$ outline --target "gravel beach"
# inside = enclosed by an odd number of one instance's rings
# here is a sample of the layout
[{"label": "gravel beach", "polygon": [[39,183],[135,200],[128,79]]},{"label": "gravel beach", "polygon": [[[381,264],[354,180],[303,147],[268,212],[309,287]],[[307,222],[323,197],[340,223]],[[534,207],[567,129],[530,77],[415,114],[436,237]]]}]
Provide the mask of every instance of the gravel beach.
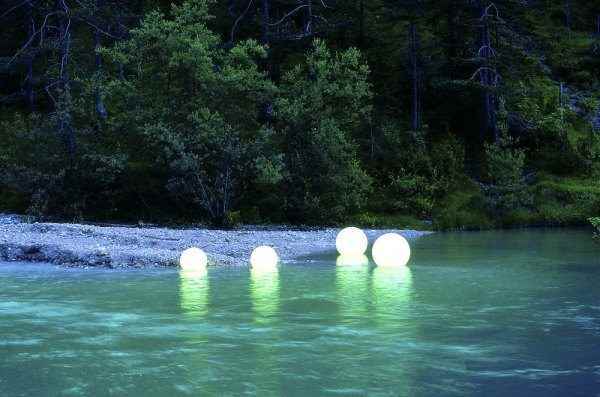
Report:
[{"label": "gravel beach", "polygon": [[[306,256],[316,253],[335,249],[335,239],[339,229],[296,230],[279,227],[272,228],[250,227],[233,230],[191,229],[173,229],[154,227],[100,226],[81,224],[49,223],[29,223],[17,216],[0,214],[0,261],[13,261],[49,262],[57,265],[79,267],[138,268],[176,266],[182,250],[194,246],[201,248],[209,255],[209,265],[236,266],[247,266],[249,257],[253,248],[259,245],[269,245],[275,248],[283,262],[306,260]],[[412,230],[364,230],[371,242],[379,235],[392,231],[398,232],[410,240],[431,233]]]}]

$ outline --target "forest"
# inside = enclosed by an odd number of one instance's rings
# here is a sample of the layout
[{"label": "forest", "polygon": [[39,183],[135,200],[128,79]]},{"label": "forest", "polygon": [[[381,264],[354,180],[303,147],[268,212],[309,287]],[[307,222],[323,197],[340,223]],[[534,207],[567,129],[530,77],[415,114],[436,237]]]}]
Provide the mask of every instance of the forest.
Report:
[{"label": "forest", "polygon": [[365,227],[409,227],[441,230],[550,225],[581,225],[600,215],[600,0],[175,0],[2,0],[0,16],[0,211],[28,214],[37,218],[102,222],[202,223],[222,227],[251,224],[337,225],[350,222]]}]

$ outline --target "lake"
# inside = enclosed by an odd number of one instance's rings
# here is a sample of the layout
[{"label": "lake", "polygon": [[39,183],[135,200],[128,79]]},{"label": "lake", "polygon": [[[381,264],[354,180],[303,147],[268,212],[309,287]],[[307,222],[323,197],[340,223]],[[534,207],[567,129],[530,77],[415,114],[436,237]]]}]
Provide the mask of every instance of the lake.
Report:
[{"label": "lake", "polygon": [[412,242],[413,255],[408,269],[394,271],[362,266],[336,266],[335,254],[323,254],[307,262],[281,264],[278,272],[252,272],[247,269],[209,269],[207,276],[180,274],[175,270],[139,270],[123,271],[64,269],[49,265],[0,263],[0,396],[184,396],[191,395],[328,396],[600,396],[600,244],[593,243],[590,230],[554,229],[433,234]]}]

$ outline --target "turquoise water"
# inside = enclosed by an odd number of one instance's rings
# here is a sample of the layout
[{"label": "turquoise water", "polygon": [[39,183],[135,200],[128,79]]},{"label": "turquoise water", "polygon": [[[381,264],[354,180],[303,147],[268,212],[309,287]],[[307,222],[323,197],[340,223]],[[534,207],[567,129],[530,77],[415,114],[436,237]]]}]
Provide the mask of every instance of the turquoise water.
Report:
[{"label": "turquoise water", "polygon": [[346,396],[597,396],[600,392],[600,245],[592,243],[589,230],[529,230],[525,231],[436,234],[414,243],[410,270],[395,272],[375,268],[335,266],[335,255],[325,255],[308,264],[283,264],[277,273],[252,273],[246,269],[210,269],[207,277],[183,276],[173,270],[139,271],[67,270],[46,265],[0,264],[0,396],[188,396],[219,395]]}]

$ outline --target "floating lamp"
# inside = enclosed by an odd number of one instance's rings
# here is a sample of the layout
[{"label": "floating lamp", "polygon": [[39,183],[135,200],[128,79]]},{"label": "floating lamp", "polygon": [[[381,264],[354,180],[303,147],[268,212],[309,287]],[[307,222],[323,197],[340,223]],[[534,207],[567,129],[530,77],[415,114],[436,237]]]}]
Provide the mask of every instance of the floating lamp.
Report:
[{"label": "floating lamp", "polygon": [[341,256],[345,256],[354,257],[363,255],[366,251],[368,246],[368,240],[366,235],[361,229],[354,227],[348,227],[341,230],[338,234],[336,240],[336,247]]},{"label": "floating lamp", "polygon": [[201,272],[205,271],[208,263],[208,259],[206,254],[203,250],[193,247],[182,251],[179,261],[181,269],[185,271]]},{"label": "floating lamp", "polygon": [[251,265],[253,269],[258,269],[262,270],[275,269],[279,260],[279,258],[276,252],[272,247],[268,246],[259,246],[254,249],[251,255],[250,260]]},{"label": "floating lamp", "polygon": [[389,233],[381,236],[374,242],[372,249],[372,257],[377,266],[384,267],[401,267],[406,265],[410,259],[411,251],[408,241],[400,235],[396,233]]}]

